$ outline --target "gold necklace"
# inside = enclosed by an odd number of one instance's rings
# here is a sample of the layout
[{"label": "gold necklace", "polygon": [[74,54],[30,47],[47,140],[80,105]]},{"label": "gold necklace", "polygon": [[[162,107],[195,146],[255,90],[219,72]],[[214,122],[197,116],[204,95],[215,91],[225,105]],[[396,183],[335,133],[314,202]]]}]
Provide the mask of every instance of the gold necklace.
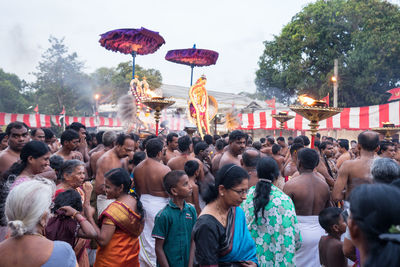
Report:
[{"label": "gold necklace", "polygon": [[30,234],[26,234],[28,235],[41,236],[39,237],[46,238],[45,236],[39,233],[28,233]]}]

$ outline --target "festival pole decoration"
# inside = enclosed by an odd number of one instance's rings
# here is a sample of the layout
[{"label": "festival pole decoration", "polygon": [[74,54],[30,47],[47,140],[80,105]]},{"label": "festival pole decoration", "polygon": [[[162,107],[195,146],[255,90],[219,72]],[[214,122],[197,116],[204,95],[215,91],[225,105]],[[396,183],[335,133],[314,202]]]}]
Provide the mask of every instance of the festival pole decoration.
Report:
[{"label": "festival pole decoration", "polygon": [[161,115],[161,110],[162,110],[174,104],[176,102],[175,101],[167,99],[163,97],[153,97],[151,98],[146,98],[142,100],[142,103],[147,106],[154,110],[155,110],[154,116],[156,124],[156,136],[158,136],[159,132],[159,122]]},{"label": "festival pole decoration", "polygon": [[[157,32],[152,31],[142,27],[139,29],[118,29],[109,31],[100,35],[101,37],[99,41],[102,46],[111,51],[126,54],[130,54],[132,57],[132,79],[130,83],[131,92],[136,103],[135,112],[137,117],[139,116],[141,107],[143,106],[142,99],[154,96],[149,88],[145,78],[140,82],[137,75],[135,75],[135,59],[137,55],[144,55],[151,54],[157,51],[165,42],[162,36]],[[146,111],[146,116],[150,115],[149,105]],[[127,118],[132,116],[122,116]],[[125,99],[126,103],[129,99]]]},{"label": "festival pole decoration", "polygon": [[197,49],[195,43],[193,48],[183,49],[172,50],[168,51],[165,57],[166,60],[176,63],[181,64],[187,65],[191,67],[191,75],[190,86],[192,86],[193,78],[193,71],[194,67],[199,67],[212,65],[216,64],[219,54],[215,51],[204,49]]},{"label": "festival pole decoration", "polygon": [[322,100],[316,100],[306,95],[302,95],[297,98],[302,105],[293,105],[289,106],[290,109],[305,118],[310,121],[311,141],[311,148],[315,148],[314,147],[315,136],[318,131],[319,121],[324,120],[337,114],[342,112],[343,108],[328,107],[326,102]]},{"label": "festival pole decoration", "polygon": [[284,123],[294,118],[296,116],[290,115],[289,116],[287,111],[282,111],[277,114],[272,114],[271,117],[280,122],[280,136],[282,136],[284,127]]},{"label": "festival pole decoration", "polygon": [[[190,119],[193,119],[197,127],[199,133],[203,138],[204,134],[210,134],[210,127],[209,123],[214,117],[217,113],[218,109],[218,104],[214,97],[208,95],[205,85],[207,80],[204,75],[199,78],[195,84],[190,88],[189,92],[189,96],[190,100],[189,103],[189,107]],[[204,133],[202,132],[204,128]]]},{"label": "festival pole decoration", "polygon": [[372,128],[372,130],[379,133],[384,135],[385,137],[383,138],[387,141],[391,142],[392,140],[392,136],[398,132],[399,130],[400,132],[400,127],[395,127],[394,123],[388,122],[383,122],[382,127]]}]

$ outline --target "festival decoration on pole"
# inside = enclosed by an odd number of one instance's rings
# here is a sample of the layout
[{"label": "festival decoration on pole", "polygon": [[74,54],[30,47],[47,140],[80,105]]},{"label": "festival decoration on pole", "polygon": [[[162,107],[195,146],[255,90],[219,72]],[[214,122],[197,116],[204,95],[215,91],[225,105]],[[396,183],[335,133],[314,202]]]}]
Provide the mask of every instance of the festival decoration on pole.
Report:
[{"label": "festival decoration on pole", "polygon": [[291,110],[302,116],[310,121],[311,141],[311,148],[315,148],[314,147],[315,136],[318,131],[319,121],[324,120],[339,113],[344,109],[340,108],[328,107],[327,106],[326,102],[322,100],[316,100],[306,95],[302,95],[298,97],[299,102],[303,105],[299,106],[295,105],[288,106]]},{"label": "festival decoration on pole", "polygon": [[165,57],[166,60],[176,63],[181,64],[187,65],[191,67],[191,77],[190,86],[192,86],[193,78],[193,71],[194,67],[199,67],[212,65],[216,64],[219,54],[215,51],[204,49],[197,49],[195,43],[193,48],[172,50],[168,51]]},{"label": "festival decoration on pole", "polygon": [[[135,75],[135,61],[136,55],[145,55],[153,53],[159,49],[166,42],[158,32],[151,31],[143,27],[139,29],[118,29],[110,31],[100,35],[101,37],[99,43],[108,50],[125,54],[132,54],[132,79],[130,83],[130,89],[133,96],[133,100],[135,101],[135,107],[130,107],[129,110],[135,110],[135,115],[139,118],[140,111],[143,106],[142,101],[145,97],[150,97],[151,91],[145,78],[140,82],[137,75]],[[150,112],[150,107],[148,106],[145,112],[146,116],[149,116]],[[121,110],[125,110],[128,105],[127,100],[126,98],[123,102],[126,106]],[[120,114],[122,118],[131,118],[131,112],[128,116]],[[140,120],[132,119],[132,123]]]},{"label": "festival decoration on pole", "polygon": [[155,131],[157,137],[159,133],[159,122],[161,115],[161,110],[162,110],[174,104],[176,102],[175,101],[167,99],[163,97],[154,97],[152,98],[146,98],[141,102],[145,105],[149,107],[154,110],[155,110],[154,117],[156,124],[156,129]]},{"label": "festival decoration on pole", "polygon": [[[203,129],[206,134],[210,134],[210,129],[209,122],[213,119],[216,114],[218,110],[218,105],[214,97],[209,96],[205,87],[207,79],[204,75],[198,79],[196,83],[190,88],[189,93],[189,97],[190,99],[189,104],[189,108],[190,118],[194,119],[199,133],[202,137],[204,136]],[[210,101],[213,107],[214,108],[210,109]],[[210,115],[210,111],[212,112]]]},{"label": "festival decoration on pole", "polygon": [[391,142],[392,140],[392,136],[398,132],[400,131],[400,127],[395,127],[394,123],[388,122],[383,122],[383,123],[382,127],[380,127],[372,128],[372,130],[379,133],[384,135],[385,137],[383,138],[387,141]]},{"label": "festival decoration on pole", "polygon": [[284,111],[283,112],[279,112],[279,114],[273,114],[270,116],[280,122],[280,136],[282,136],[285,122],[290,120],[294,118],[296,116],[290,115],[288,115],[288,112]]}]

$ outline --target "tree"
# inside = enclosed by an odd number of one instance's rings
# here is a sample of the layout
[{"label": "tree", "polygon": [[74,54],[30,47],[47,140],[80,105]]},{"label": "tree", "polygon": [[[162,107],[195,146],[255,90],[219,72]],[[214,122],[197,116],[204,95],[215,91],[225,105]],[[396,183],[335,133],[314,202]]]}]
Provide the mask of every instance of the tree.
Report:
[{"label": "tree", "polygon": [[35,93],[35,96],[39,105],[41,113],[50,114],[59,114],[65,105],[67,115],[89,115],[93,114],[93,97],[91,80],[89,76],[82,72],[84,64],[79,61],[76,53],[68,54],[68,49],[64,43],[64,39],[58,39],[52,36],[49,38],[50,46],[44,53],[37,68],[38,72],[34,73],[37,79],[31,86]]},{"label": "tree", "polygon": [[[112,94],[112,102],[116,103],[119,97],[125,94],[128,92],[131,79],[132,79],[132,67],[131,62],[122,62],[115,68],[107,68],[103,67],[96,70],[91,76],[95,84],[96,91],[104,95]],[[153,69],[145,69],[138,65],[135,65],[135,74],[138,75],[140,80],[145,76],[147,80],[151,89],[155,89],[160,87],[162,83],[162,77],[160,71]]]},{"label": "tree", "polygon": [[317,98],[324,97],[328,92],[332,92],[332,82],[334,58],[339,60],[339,106],[358,106],[385,103],[388,97],[387,90],[398,86],[400,79],[400,11],[399,7],[385,1],[373,0],[320,0],[307,6],[292,18],[291,22],[285,26],[279,36],[274,36],[274,40],[265,42],[265,49],[259,61],[259,69],[256,73],[256,81],[257,91],[269,98],[275,97],[280,101],[288,103],[292,101],[296,95],[305,93]]},{"label": "tree", "polygon": [[23,90],[25,82],[20,80],[17,75],[4,72],[3,69],[0,69],[0,112],[13,113],[26,113],[27,108],[34,103],[29,103],[29,95],[24,94]]}]

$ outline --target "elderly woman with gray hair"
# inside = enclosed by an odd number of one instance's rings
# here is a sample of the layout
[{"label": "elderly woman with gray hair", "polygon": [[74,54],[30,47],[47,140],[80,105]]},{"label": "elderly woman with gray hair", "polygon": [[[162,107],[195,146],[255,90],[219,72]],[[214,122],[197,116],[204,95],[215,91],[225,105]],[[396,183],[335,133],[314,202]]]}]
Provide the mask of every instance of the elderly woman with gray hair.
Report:
[{"label": "elderly woman with gray hair", "polygon": [[60,193],[65,191],[69,189],[73,189],[77,191],[81,195],[82,201],[89,200],[90,195],[85,198],[85,192],[80,188],[83,186],[86,175],[85,168],[85,163],[79,160],[73,159],[75,160],[68,160],[63,163],[58,173],[58,178],[61,182],[57,186],[55,194],[55,197]]},{"label": "elderly woman with gray hair", "polygon": [[70,245],[62,241],[52,241],[44,237],[44,230],[50,216],[50,209],[55,187],[54,183],[48,180],[39,178],[39,179],[24,182],[14,188],[7,197],[5,207],[5,213],[11,237],[0,243],[0,266],[43,266],[72,267],[77,266],[76,256]]},{"label": "elderly woman with gray hair", "polygon": [[371,173],[373,177],[374,182],[377,183],[384,183],[389,184],[396,180],[400,178],[400,167],[397,163],[397,162],[392,159],[388,158],[383,158],[377,157],[374,161],[371,167]]}]

